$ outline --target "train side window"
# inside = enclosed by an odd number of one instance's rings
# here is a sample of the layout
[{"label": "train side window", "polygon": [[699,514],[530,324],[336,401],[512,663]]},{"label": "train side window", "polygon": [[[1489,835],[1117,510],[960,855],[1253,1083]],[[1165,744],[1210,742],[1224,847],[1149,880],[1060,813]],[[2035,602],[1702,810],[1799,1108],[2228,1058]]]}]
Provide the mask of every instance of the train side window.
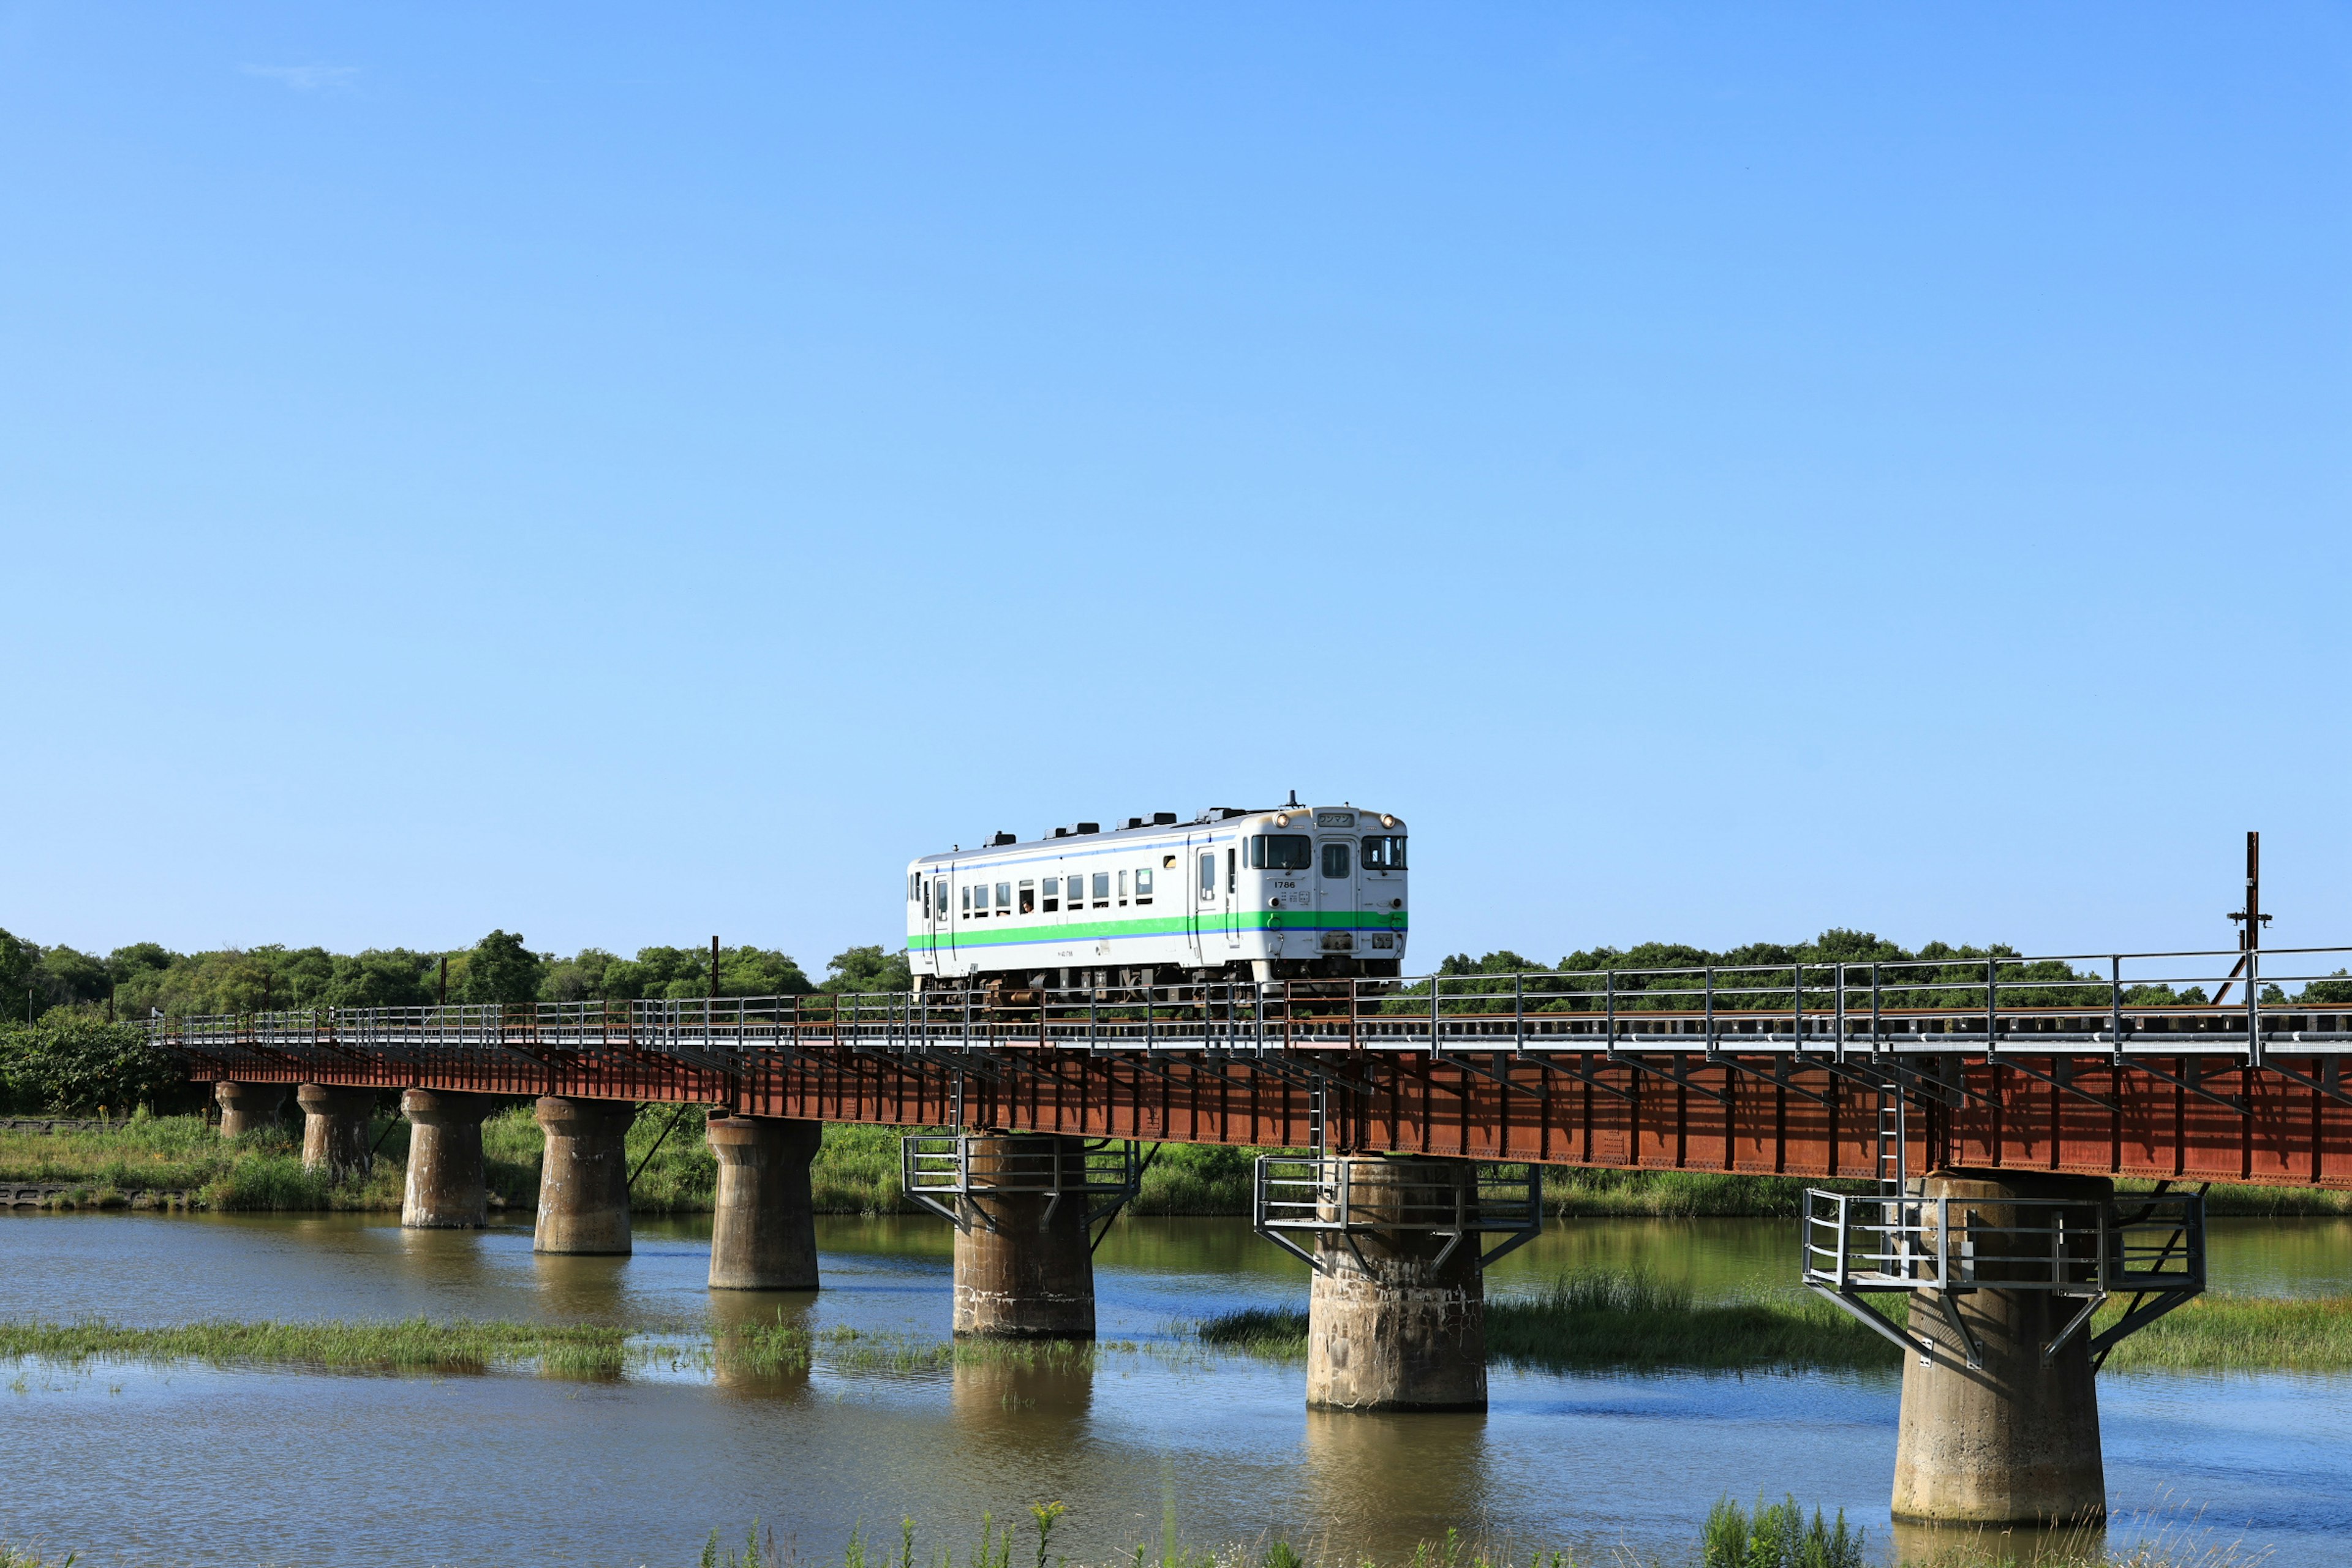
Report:
[{"label": "train side window", "polygon": [[1136,871],[1135,892],[1135,902],[1139,905],[1152,903],[1154,874],[1150,868],[1142,868]]},{"label": "train side window", "polygon": [[1199,894],[1203,900],[1212,900],[1215,894],[1215,876],[1216,858],[1214,850],[1202,850],[1199,857]]},{"label": "train side window", "polygon": [[1351,853],[1349,842],[1344,840],[1325,841],[1321,848],[1321,875],[1328,879],[1343,879],[1351,876]]},{"label": "train side window", "polygon": [[1056,912],[1059,909],[1060,878],[1044,878],[1042,887],[1043,912]]},{"label": "train side window", "polygon": [[968,885],[961,889],[961,909],[962,918],[970,919],[971,901],[971,889]]},{"label": "train side window", "polygon": [[1092,874],[1092,896],[1094,908],[1108,908],[1110,897],[1111,879],[1109,873],[1099,872]]},{"label": "train side window", "polygon": [[1237,849],[1229,847],[1226,854],[1227,895],[1234,895],[1237,893],[1237,867],[1238,854]]},{"label": "train side window", "polygon": [[1128,903],[1129,883],[1129,876],[1125,868],[1117,872],[1117,889],[1119,904],[1123,907]]},{"label": "train side window", "polygon": [[1000,882],[995,885],[995,902],[998,910],[1008,911],[1013,908],[1012,885],[1006,882]]},{"label": "train side window", "polygon": [[1018,909],[1020,913],[1028,914],[1035,912],[1036,890],[1032,881],[1024,880],[1019,884],[1018,896]]}]

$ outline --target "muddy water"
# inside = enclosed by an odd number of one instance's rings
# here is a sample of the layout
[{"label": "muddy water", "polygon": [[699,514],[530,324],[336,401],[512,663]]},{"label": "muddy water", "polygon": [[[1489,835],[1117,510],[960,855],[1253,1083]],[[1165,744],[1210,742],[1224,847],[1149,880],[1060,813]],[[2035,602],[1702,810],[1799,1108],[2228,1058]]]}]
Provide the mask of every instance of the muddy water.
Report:
[{"label": "muddy water", "polygon": [[[1497,1372],[1485,1417],[1316,1415],[1302,1408],[1300,1371],[1199,1350],[1182,1325],[1235,1306],[1303,1303],[1305,1271],[1236,1221],[1126,1220],[1113,1229],[1097,1259],[1104,1353],[1085,1372],[992,1366],[904,1371],[820,1362],[806,1373],[757,1377],[665,1369],[593,1384],[522,1374],[415,1378],[125,1366],[0,1368],[0,1542],[77,1550],[95,1563],[689,1563],[712,1527],[737,1537],[755,1517],[804,1557],[835,1562],[854,1526],[894,1539],[904,1514],[963,1559],[983,1510],[1025,1517],[1029,1502],[1064,1500],[1072,1554],[1096,1562],[1174,1533],[1208,1546],[1270,1535],[1386,1557],[1447,1529],[1603,1555],[1615,1546],[1681,1559],[1715,1498],[1790,1492],[1862,1520],[1883,1548],[1897,1400],[1891,1375],[1569,1376]],[[164,1324],[210,1317],[523,1319],[655,1327],[753,1316],[940,1339],[948,1329],[949,1232],[924,1218],[821,1221],[825,1289],[813,1296],[709,1295],[706,1227],[694,1222],[641,1224],[630,1259],[535,1258],[525,1226],[474,1233],[404,1232],[378,1216],[18,1215],[0,1220],[0,1315]],[[2352,1556],[2352,1378],[2107,1374],[2101,1383],[2109,1487],[2117,1507],[2202,1515],[2193,1529],[2274,1549],[2281,1568],[2338,1563]],[[1794,1236],[1790,1222],[1590,1220],[1559,1225],[1495,1268],[1493,1289],[1527,1289],[1568,1268],[1644,1268],[1708,1298],[1789,1287]],[[2352,1222],[2217,1221],[2211,1243],[2216,1287],[2271,1295],[2352,1291]]]}]

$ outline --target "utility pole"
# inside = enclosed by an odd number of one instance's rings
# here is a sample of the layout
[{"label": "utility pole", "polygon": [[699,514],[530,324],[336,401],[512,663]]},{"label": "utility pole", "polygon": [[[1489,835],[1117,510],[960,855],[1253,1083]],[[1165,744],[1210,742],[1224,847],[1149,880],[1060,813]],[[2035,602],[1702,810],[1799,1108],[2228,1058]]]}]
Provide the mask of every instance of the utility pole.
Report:
[{"label": "utility pole", "polygon": [[2231,984],[2249,973],[2249,965],[2259,952],[2262,929],[2273,917],[2262,912],[2260,905],[2259,832],[2250,830],[2246,836],[2245,903],[2240,910],[2231,912],[2228,918],[2240,925],[2238,942],[2241,956],[2226,980],[2218,987],[2213,1003],[2218,1006],[2226,997]]},{"label": "utility pole", "polygon": [[447,957],[445,953],[439,960],[439,1005],[446,1008],[447,1002]]}]

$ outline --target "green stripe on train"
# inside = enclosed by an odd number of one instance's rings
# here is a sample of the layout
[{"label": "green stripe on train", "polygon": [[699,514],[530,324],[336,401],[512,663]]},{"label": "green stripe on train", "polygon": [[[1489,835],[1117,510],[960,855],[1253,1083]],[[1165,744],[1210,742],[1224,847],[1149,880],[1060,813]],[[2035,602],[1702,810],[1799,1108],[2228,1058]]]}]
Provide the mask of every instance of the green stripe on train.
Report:
[{"label": "green stripe on train", "polygon": [[[1078,942],[1143,936],[1188,936],[1192,926],[1188,916],[1173,916],[1010,927],[960,926],[953,940],[956,946],[1039,945],[1052,942]],[[1405,911],[1312,911],[1252,910],[1240,912],[1235,922],[1243,930],[1408,930]],[[918,933],[908,938],[909,951],[944,950],[949,944],[947,938]],[[1216,935],[1225,929],[1224,916],[1202,919],[1200,925],[1203,935]]]}]

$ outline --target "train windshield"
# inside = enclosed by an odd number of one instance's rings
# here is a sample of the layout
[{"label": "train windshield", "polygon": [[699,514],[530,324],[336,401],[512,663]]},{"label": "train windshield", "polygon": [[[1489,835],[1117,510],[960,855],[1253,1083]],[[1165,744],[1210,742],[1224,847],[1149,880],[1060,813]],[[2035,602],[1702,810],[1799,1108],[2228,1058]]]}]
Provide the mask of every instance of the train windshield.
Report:
[{"label": "train windshield", "polygon": [[1406,868],[1406,838],[1402,836],[1373,836],[1363,838],[1361,861],[1365,868],[1402,870]]},{"label": "train windshield", "polygon": [[1247,864],[1252,868],[1274,870],[1303,870],[1311,867],[1313,857],[1312,840],[1307,835],[1258,835],[1248,838]]}]

